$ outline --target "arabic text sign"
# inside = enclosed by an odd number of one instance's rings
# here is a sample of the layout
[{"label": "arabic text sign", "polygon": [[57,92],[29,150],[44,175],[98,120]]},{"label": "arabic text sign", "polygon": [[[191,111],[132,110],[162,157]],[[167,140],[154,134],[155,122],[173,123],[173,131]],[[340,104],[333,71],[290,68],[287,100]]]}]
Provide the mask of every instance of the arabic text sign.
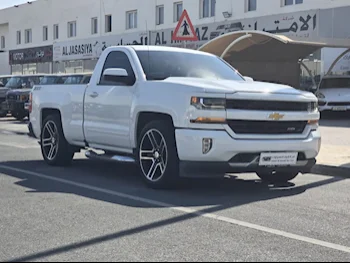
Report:
[{"label": "arabic text sign", "polygon": [[[221,35],[232,32],[244,30],[256,30],[268,32],[270,33],[284,35],[297,40],[310,40],[317,39],[318,27],[317,20],[318,22],[318,11],[307,11],[303,12],[298,12],[294,13],[268,16],[246,19],[220,22],[208,24],[196,25],[194,27],[197,35],[198,41],[190,45],[195,49],[207,42]],[[173,41],[172,37],[174,33],[174,29],[164,29],[166,30],[154,31],[151,34],[151,44],[154,45],[179,46],[183,46],[182,41]]]},{"label": "arabic text sign", "polygon": [[129,34],[110,36],[102,37],[71,41],[63,42],[59,42],[54,44],[54,48],[53,61],[61,61],[89,59],[95,59],[99,58],[101,54],[106,48],[111,46],[130,45],[149,45],[148,32],[138,32],[136,33]]},{"label": "arabic text sign", "polygon": [[35,63],[39,63],[52,62],[53,57],[53,53],[52,52],[53,46],[49,46],[39,47],[24,49],[17,50],[13,50],[9,51],[9,61],[10,65],[21,64]]}]

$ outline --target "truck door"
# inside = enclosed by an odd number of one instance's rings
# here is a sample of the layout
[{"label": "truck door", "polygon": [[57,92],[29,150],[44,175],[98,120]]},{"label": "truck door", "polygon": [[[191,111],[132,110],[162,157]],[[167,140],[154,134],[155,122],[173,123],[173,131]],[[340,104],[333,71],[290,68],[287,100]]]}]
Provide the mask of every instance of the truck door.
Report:
[{"label": "truck door", "polygon": [[[85,137],[91,147],[102,148],[105,146],[117,148],[130,149],[131,144],[130,139],[130,124],[131,122],[130,115],[133,97],[134,86],[136,81],[135,74],[127,54],[121,51],[112,51],[107,57],[99,80],[97,84],[91,83],[86,92],[85,101],[84,125]],[[122,77],[105,78],[102,73],[108,68],[121,68],[126,70],[128,74],[128,78]]]}]

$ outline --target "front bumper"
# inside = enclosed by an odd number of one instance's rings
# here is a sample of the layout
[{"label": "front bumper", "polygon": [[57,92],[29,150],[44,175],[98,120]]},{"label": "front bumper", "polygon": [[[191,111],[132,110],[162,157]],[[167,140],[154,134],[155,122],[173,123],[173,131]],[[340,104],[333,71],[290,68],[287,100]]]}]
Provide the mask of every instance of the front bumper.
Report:
[{"label": "front bumper", "polygon": [[16,112],[24,113],[28,111],[28,110],[25,109],[25,104],[27,103],[23,102],[11,101],[7,101],[2,105],[2,109],[13,113]]},{"label": "front bumper", "polygon": [[[315,159],[319,153],[321,145],[321,136],[319,131],[312,131],[306,139],[299,139],[279,140],[267,139],[263,140],[259,139],[240,140],[234,139],[225,131],[200,130],[176,129],[176,140],[181,170],[181,176],[188,177],[204,177],[221,176],[226,173],[243,172],[255,172],[268,169],[277,171],[282,170],[295,171],[303,173],[308,173],[315,164]],[[260,154],[266,152],[298,152],[298,159],[295,165],[275,167],[269,167],[259,166]],[[213,142],[211,150],[207,154],[203,154],[202,142],[203,138],[211,138]]]}]

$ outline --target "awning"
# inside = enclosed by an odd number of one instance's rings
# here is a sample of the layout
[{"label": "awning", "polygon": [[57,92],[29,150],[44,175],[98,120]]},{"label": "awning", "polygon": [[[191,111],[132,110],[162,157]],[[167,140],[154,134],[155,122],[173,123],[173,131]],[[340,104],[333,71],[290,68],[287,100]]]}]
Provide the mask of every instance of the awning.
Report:
[{"label": "awning", "polygon": [[224,59],[244,75],[252,77],[257,80],[287,84],[297,88],[300,86],[300,67],[299,60],[304,58],[324,47],[345,47],[343,46],[336,46],[323,43],[310,42],[293,40],[283,35],[277,35],[261,31],[250,30],[248,31],[238,31],[222,35],[208,42],[199,48],[199,50],[220,56]]}]

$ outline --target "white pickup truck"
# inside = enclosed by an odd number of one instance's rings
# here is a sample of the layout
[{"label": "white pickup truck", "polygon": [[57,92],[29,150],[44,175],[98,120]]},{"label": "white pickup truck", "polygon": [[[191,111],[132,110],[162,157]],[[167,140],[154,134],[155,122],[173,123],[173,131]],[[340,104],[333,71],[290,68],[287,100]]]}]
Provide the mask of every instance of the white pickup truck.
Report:
[{"label": "white pickup truck", "polygon": [[86,157],[121,162],[133,162],[139,166],[142,177],[149,186],[155,188],[162,188],[176,185],[180,177],[202,177],[223,176],[227,173],[254,172],[264,181],[273,183],[286,182],[293,179],[300,173],[308,173],[315,164],[321,145],[321,138],[318,126],[320,116],[316,97],[311,93],[300,91],[288,86],[267,83],[255,82],[244,77],[222,59],[208,53],[178,48],[146,46],[121,46],[107,48],[101,55],[88,85],[35,86],[32,91],[30,106],[30,117],[35,135],[40,141],[43,158],[50,165],[69,165],[75,153],[85,149]]}]

